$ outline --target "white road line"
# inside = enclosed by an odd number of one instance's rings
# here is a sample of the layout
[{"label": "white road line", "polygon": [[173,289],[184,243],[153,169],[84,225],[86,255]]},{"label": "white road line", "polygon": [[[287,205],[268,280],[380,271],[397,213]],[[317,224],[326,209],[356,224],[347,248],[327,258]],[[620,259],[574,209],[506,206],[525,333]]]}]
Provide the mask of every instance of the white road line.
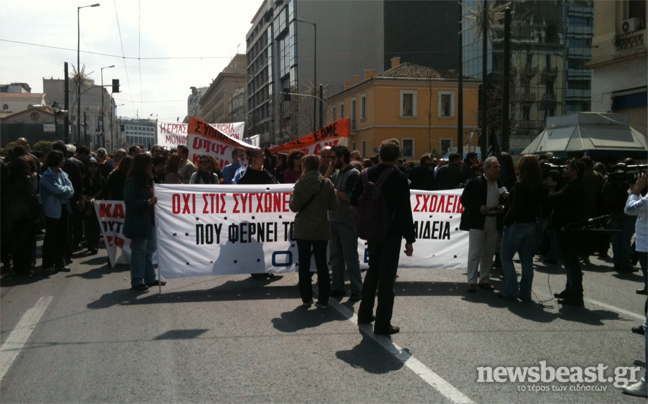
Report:
[{"label": "white road line", "polygon": [[646,316],[642,316],[638,314],[607,304],[596,300],[590,299],[583,299],[587,302],[603,307],[616,312],[620,314],[624,314],[631,317],[644,321],[646,318]]},{"label": "white road line", "polygon": [[53,296],[44,296],[39,299],[34,307],[25,312],[18,324],[5,341],[0,348],[0,380],[2,380],[14,361],[18,356],[47,308],[53,299]]},{"label": "white road line", "polygon": [[[421,362],[415,358],[408,352],[392,342],[390,338],[383,336],[378,336],[373,333],[371,325],[360,325],[367,335],[374,340],[412,371],[424,381],[454,403],[463,404],[470,404],[474,402],[469,398]],[[352,311],[332,298],[328,303],[355,325],[357,325],[357,317]]]}]

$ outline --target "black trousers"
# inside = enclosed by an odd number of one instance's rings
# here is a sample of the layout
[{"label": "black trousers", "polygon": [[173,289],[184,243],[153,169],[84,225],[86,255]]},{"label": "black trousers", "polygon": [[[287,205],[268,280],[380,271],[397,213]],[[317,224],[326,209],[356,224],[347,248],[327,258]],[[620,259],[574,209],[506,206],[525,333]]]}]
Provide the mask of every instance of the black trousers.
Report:
[{"label": "black trousers", "polygon": [[560,257],[560,261],[565,268],[566,272],[567,280],[566,286],[567,298],[578,300],[583,300],[582,272],[578,258],[579,248],[579,242],[578,237],[582,237],[575,232],[567,232],[565,233],[558,233],[558,238]]},{"label": "black trousers", "polygon": [[391,236],[378,241],[368,241],[369,265],[364,281],[362,291],[362,298],[358,313],[358,318],[363,321],[369,319],[373,313],[374,302],[377,294],[378,300],[374,330],[387,330],[391,325],[391,321],[395,294],[393,287],[398,267],[402,238]]},{"label": "black trousers", "polygon": [[46,217],[46,233],[44,238],[43,251],[43,268],[46,269],[52,267],[61,268],[65,266],[65,256],[68,238],[68,214],[64,206],[62,209],[62,213],[61,218],[57,219]]},{"label": "black trousers", "polygon": [[326,254],[328,241],[314,241],[297,239],[299,263],[299,288],[301,297],[303,302],[308,304],[312,299],[312,280],[310,271],[311,251],[311,246],[313,251],[318,277],[318,302],[325,305],[328,304],[330,293],[331,284],[329,270],[326,259]]}]

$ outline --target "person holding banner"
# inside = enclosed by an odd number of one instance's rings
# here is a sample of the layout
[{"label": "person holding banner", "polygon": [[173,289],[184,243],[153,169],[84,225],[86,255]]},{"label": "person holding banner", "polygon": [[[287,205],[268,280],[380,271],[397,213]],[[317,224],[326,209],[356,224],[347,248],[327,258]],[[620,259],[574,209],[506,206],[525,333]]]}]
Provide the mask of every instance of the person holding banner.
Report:
[{"label": "person holding banner", "polygon": [[157,197],[152,195],[153,184],[152,177],[153,166],[151,157],[145,154],[138,154],[133,160],[124,188],[124,200],[126,207],[125,219],[122,233],[132,241],[132,246],[130,266],[131,276],[131,285],[134,290],[146,291],[150,286],[159,285],[164,286],[167,282],[157,279],[152,260],[152,256],[156,249],[156,237],[154,225],[154,206],[157,202]]},{"label": "person holding banner", "polygon": [[314,304],[319,308],[327,309],[330,292],[330,278],[326,255],[328,242],[330,234],[327,211],[337,209],[338,202],[333,183],[328,178],[324,178],[318,171],[320,164],[319,159],[314,155],[303,156],[303,174],[296,183],[289,204],[290,210],[297,213],[294,222],[294,235],[297,241],[299,261],[299,291],[305,307],[313,304],[312,284],[310,271],[311,249],[313,250],[318,277],[318,302]]},{"label": "person holding banner", "polygon": [[242,148],[236,147],[231,151],[232,162],[224,167],[222,171],[223,174],[224,184],[232,184],[237,170],[241,168],[245,159],[246,153]]},{"label": "person holding banner", "polygon": [[212,171],[212,161],[208,155],[202,155],[199,160],[198,170],[192,174],[189,183],[192,184],[219,184],[219,179],[217,174]]},{"label": "person holding banner", "polygon": [[[248,161],[248,165],[242,177],[237,182],[237,184],[278,184],[277,180],[271,173],[264,169],[265,155],[261,149],[248,149],[246,152]],[[253,273],[251,275],[253,279],[261,280],[270,278],[274,278],[274,274],[270,273]]]}]

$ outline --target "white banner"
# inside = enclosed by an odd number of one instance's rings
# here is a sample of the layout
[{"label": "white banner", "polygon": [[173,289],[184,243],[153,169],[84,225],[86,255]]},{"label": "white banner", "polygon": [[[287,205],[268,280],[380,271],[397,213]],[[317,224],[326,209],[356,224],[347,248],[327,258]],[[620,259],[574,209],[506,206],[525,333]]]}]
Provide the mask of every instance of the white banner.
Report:
[{"label": "white banner", "polygon": [[[157,139],[157,144],[168,149],[177,147],[179,145],[187,145],[187,133],[188,123],[174,123],[158,122]],[[224,133],[230,137],[235,139],[242,140],[243,138],[245,126],[245,122],[236,122],[232,123],[213,123],[208,125]]]},{"label": "white banner", "polygon": [[103,233],[103,237],[109,260],[111,267],[113,267],[117,264],[130,264],[131,246],[131,240],[123,235],[123,227],[125,216],[125,205],[123,201],[95,201],[94,208]]},{"label": "white banner", "polygon": [[[155,194],[158,198],[156,209],[159,266],[161,275],[167,278],[181,277],[269,272],[277,273],[294,272],[298,257],[296,244],[292,237],[294,214],[289,209],[289,200],[293,184],[262,185],[155,185]],[[401,254],[399,267],[444,268],[466,269],[469,232],[458,230],[462,208],[459,199],[462,189],[438,192],[413,191],[411,198],[417,236],[412,258]],[[360,261],[365,265],[368,261],[364,240],[358,240]]]}]

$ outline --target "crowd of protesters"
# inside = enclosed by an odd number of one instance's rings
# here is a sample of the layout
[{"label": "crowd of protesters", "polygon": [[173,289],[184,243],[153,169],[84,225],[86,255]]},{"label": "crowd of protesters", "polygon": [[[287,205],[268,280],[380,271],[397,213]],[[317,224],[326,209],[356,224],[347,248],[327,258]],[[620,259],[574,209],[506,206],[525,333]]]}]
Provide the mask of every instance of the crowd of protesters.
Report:
[{"label": "crowd of protesters", "polygon": [[[611,245],[614,269],[619,272],[631,272],[639,261],[644,281],[636,293],[645,294],[648,289],[644,245],[631,246],[635,229],[645,227],[643,221],[637,222],[637,208],[629,213],[626,203],[635,186],[626,171],[642,171],[630,158],[610,169],[586,156],[557,163],[537,156],[523,156],[516,165],[508,153],[482,161],[474,151],[463,158],[452,152],[446,159],[424,154],[417,165],[396,159],[393,166],[407,178],[410,189],[431,191],[462,188],[462,229],[469,231],[468,274],[467,292],[473,293],[480,289],[493,290],[490,280],[492,267],[506,283],[499,296],[509,300],[531,300],[534,255],[551,265],[562,264],[567,272],[566,289],[556,295],[562,305],[583,306],[582,265],[588,265],[593,254],[607,260]],[[184,145],[169,151],[155,144],[146,154],[137,146],[108,153],[103,147],[92,152],[86,147],[55,142],[47,155],[32,153],[25,138],[16,140],[10,156],[2,160],[3,214],[2,260],[5,266],[13,265],[16,274],[23,276],[33,275],[36,258],[36,235],[44,230],[43,271],[50,275],[67,270],[73,254],[85,249],[88,255],[97,254],[101,232],[93,207],[95,199],[122,200],[129,206],[134,193],[153,205],[154,195],[144,195],[143,189],[152,184],[245,184],[296,183],[318,175],[333,181],[339,207],[329,212],[327,220],[331,226],[331,247],[335,252],[331,296],[345,296],[344,278],[345,268],[350,275],[352,300],[360,300],[362,294],[357,252],[348,246],[356,237],[353,212],[349,204],[351,193],[362,170],[382,163],[378,155],[362,159],[360,152],[341,147],[325,147],[320,152],[317,169],[303,164],[307,156],[300,150],[274,155],[259,149],[233,148],[230,163],[222,168],[213,156],[201,155],[195,166],[188,158],[189,150]],[[590,218],[601,218],[602,227],[611,230],[592,234],[587,243],[582,242],[584,231],[576,228]],[[133,277],[133,288],[157,282],[149,272]],[[143,257],[136,258],[148,268],[148,243],[142,244]],[[516,253],[520,259],[522,276],[519,284],[513,259]],[[140,196],[128,179],[139,175]],[[270,274],[253,274],[255,278],[268,278]],[[135,214],[140,206],[126,210]],[[644,230],[637,230],[637,240]],[[142,181],[150,176],[151,184]],[[142,211],[142,217],[153,216]],[[147,230],[145,240],[151,241]]]}]

